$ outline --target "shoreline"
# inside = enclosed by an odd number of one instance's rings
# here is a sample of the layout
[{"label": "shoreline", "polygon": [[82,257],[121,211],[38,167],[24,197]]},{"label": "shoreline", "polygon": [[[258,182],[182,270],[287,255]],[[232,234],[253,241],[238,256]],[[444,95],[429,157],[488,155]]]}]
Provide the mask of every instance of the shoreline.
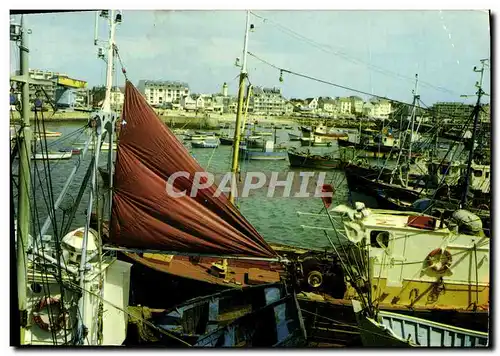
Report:
[{"label": "shoreline", "polygon": [[[173,128],[200,129],[207,129],[209,130],[218,129],[220,125],[227,125],[235,122],[236,118],[236,113],[218,114],[199,114],[170,111],[155,110],[161,120],[168,126]],[[264,124],[293,125],[301,125],[308,126],[322,123],[329,127],[350,128],[359,128],[359,121],[350,119],[337,119],[309,118],[293,116],[260,116],[249,115],[246,122],[252,122],[257,121],[260,125]],[[54,113],[50,112],[43,112],[43,117],[46,123],[77,123],[86,122],[89,118],[90,112],[58,112]],[[20,120],[20,114],[17,112],[13,112],[10,119],[11,124],[15,123]],[[369,122],[363,122],[361,126],[364,128],[374,126]],[[29,120],[34,121],[34,112],[32,112]],[[38,117],[41,118],[41,113]]]}]

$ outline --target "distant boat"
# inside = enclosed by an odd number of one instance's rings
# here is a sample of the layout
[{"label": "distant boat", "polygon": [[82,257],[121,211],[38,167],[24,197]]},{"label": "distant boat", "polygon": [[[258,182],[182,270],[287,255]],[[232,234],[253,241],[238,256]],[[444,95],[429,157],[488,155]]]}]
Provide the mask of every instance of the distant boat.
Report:
[{"label": "distant boat", "polygon": [[324,147],[329,147],[333,144],[331,142],[322,140],[322,138],[318,137],[312,137],[314,138],[308,137],[302,137],[301,139],[300,137],[301,146],[305,146]]},{"label": "distant boat", "polygon": [[183,135],[187,133],[187,130],[185,129],[173,129],[172,132],[177,135]]},{"label": "distant boat", "polygon": [[216,137],[212,135],[211,135],[193,134],[195,135],[187,134],[185,136],[185,140],[200,141],[207,139],[214,138]]},{"label": "distant boat", "polygon": [[294,147],[288,151],[288,155],[289,161],[291,167],[300,168],[327,169],[337,169],[342,167],[342,163],[339,158],[335,158],[329,155],[319,156],[321,155],[312,155],[308,152],[297,152]]},{"label": "distant boat", "polygon": [[273,134],[272,132],[258,131],[257,131],[253,133],[259,136],[272,136]]},{"label": "distant boat", "polygon": [[283,151],[275,151],[274,146],[274,142],[269,140],[270,141],[266,141],[265,146],[262,150],[249,150],[247,147],[243,146],[240,147],[241,154],[241,158],[247,160],[285,160],[287,156],[287,153]]},{"label": "distant boat", "polygon": [[223,145],[233,145],[234,140],[233,138],[225,137],[220,137],[219,140],[220,140],[220,144]]},{"label": "distant boat", "polygon": [[284,129],[293,129],[293,127],[291,126],[284,126]]},{"label": "distant boat", "polygon": [[300,141],[301,137],[300,135],[292,134],[293,133],[288,133],[289,139],[291,141]]},{"label": "distant boat", "polygon": [[488,347],[488,333],[465,329],[450,325],[443,324],[407,315],[384,311],[378,311],[378,320],[368,317],[363,310],[359,301],[354,300],[352,301],[363,345],[369,347],[455,347],[459,348],[476,347]]},{"label": "distant boat", "polygon": [[[306,346],[306,333],[300,309],[295,294],[288,292],[282,283],[273,283],[239,289],[231,289],[211,295],[192,299],[167,311],[153,312],[150,321],[156,326],[174,335],[188,344],[199,347],[289,347]],[[177,342],[159,332],[155,332],[158,341],[163,344],[172,345]]]},{"label": "distant boat", "polygon": [[61,132],[45,131],[46,132],[35,132],[35,135],[39,136],[37,137],[43,136],[41,137],[45,136],[47,138],[59,137],[63,135],[62,134]]},{"label": "distant boat", "polygon": [[191,146],[194,148],[217,148],[219,145],[219,141],[216,139],[204,139],[206,140],[198,141],[193,141],[191,142]]},{"label": "distant boat", "polygon": [[37,160],[62,160],[69,159],[73,156],[71,151],[69,152],[57,152],[41,153],[37,153],[32,156],[32,159]]},{"label": "distant boat", "polygon": [[58,150],[60,151],[58,152],[72,152],[73,155],[79,155],[81,153],[81,149],[75,148],[62,148]]}]

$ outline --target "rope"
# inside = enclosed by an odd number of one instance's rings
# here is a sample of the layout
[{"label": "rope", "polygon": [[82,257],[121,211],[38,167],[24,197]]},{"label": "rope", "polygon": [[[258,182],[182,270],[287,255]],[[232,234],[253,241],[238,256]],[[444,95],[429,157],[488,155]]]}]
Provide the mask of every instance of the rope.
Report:
[{"label": "rope", "polygon": [[[291,74],[300,77],[318,82],[339,88],[371,97],[387,100],[393,103],[396,103],[410,107],[415,107],[416,105],[405,102],[398,100],[392,99],[388,97],[371,93],[357,89],[338,84],[325,80],[317,78],[304,74],[300,73],[287,69],[279,67],[263,59],[256,55],[251,52],[246,52],[251,56],[263,63],[282,72]],[[442,117],[453,118],[462,118],[462,116],[454,115],[442,115]],[[427,109],[419,108],[421,109],[432,112],[432,109]]]},{"label": "rope", "polygon": [[[255,12],[251,12],[252,15],[263,20],[263,23],[269,22],[273,24],[284,33],[287,33],[293,37],[311,45],[327,53],[329,53],[342,58],[354,64],[361,64],[374,71],[385,75],[410,81],[414,81],[414,78],[403,75],[400,74],[366,62],[357,58],[350,56],[343,52],[334,50],[331,50],[332,46],[319,43],[275,21],[257,14]],[[424,81],[419,81],[424,85],[442,92],[458,95],[458,93],[443,87],[434,85]]]},{"label": "rope", "polygon": [[124,66],[120,55],[119,52],[118,48],[116,44],[113,44],[113,48],[118,59],[119,60],[121,69],[126,81],[129,81],[126,70]]}]

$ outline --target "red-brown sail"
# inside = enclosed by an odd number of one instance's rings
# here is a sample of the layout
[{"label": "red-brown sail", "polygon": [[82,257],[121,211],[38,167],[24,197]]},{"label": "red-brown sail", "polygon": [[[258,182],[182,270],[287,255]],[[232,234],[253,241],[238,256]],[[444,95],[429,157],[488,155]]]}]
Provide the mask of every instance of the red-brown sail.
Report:
[{"label": "red-brown sail", "polygon": [[[273,257],[277,255],[261,236],[230,202],[224,194],[214,197],[217,187],[213,185],[206,189],[200,190],[194,198],[189,196],[195,172],[205,172],[168,128],[159,119],[153,110],[134,86],[127,80],[114,179],[114,189],[110,240],[122,247],[183,252],[264,257]],[[178,171],[188,172],[190,178],[178,177],[173,185],[177,191],[188,190],[188,195],[174,198],[168,194],[166,189],[168,177]]]}]

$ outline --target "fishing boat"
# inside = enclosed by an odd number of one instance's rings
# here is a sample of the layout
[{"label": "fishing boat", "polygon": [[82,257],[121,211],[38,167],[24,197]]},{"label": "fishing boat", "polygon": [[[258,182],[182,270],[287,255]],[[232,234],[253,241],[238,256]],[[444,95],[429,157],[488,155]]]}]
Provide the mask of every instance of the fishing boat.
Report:
[{"label": "fishing boat", "polygon": [[301,137],[301,136],[296,134],[288,133],[289,139],[291,141],[300,141]]},{"label": "fishing boat", "polygon": [[[368,209],[361,203],[356,203],[356,210],[340,204],[331,211],[342,214],[346,238],[355,245],[360,247],[367,259],[361,263],[369,267],[368,271],[355,269],[359,277],[370,282],[370,289],[365,291],[381,307],[386,305],[401,306],[431,310],[437,313],[440,310],[454,310],[459,313],[474,309],[475,318],[484,318],[489,309],[489,239],[482,231],[481,220],[468,211],[458,210],[449,218],[445,220],[421,213]],[[453,294],[444,292],[453,289]]]},{"label": "fishing boat", "polygon": [[233,138],[227,137],[220,137],[219,140],[220,140],[220,144],[223,145],[233,145],[234,142]]},{"label": "fishing boat", "polygon": [[71,159],[72,155],[73,155],[72,151],[68,151],[70,152],[55,152],[39,153],[35,153],[32,157],[32,159],[37,160],[64,160]]},{"label": "fishing boat", "polygon": [[248,136],[245,141],[246,143],[247,148],[262,148],[263,150],[265,142],[262,136],[250,135],[252,136]]},{"label": "fishing boat", "polygon": [[464,348],[485,347],[489,347],[489,336],[487,332],[476,331],[414,317],[386,311],[378,311],[375,317],[370,317],[359,301],[353,300],[353,307],[359,328],[363,346],[372,347],[451,347]]},{"label": "fishing boat", "polygon": [[200,141],[204,140],[208,138],[215,138],[215,136],[213,136],[202,134],[185,134],[184,137],[185,140]]},{"label": "fishing boat", "polygon": [[291,130],[293,129],[293,126],[286,125],[285,127],[284,125],[284,129]]},{"label": "fishing boat", "polygon": [[207,139],[200,141],[194,140],[191,142],[191,146],[194,148],[217,148],[219,145],[219,140],[217,139]]},{"label": "fishing boat", "polygon": [[261,150],[253,150],[249,149],[245,146],[240,146],[241,156],[240,154],[241,159],[246,160],[286,160],[286,152],[280,149],[275,149],[274,143],[271,139],[265,142],[265,147]]},{"label": "fishing boat", "polygon": [[328,169],[337,169],[342,168],[342,162],[337,158],[335,158],[331,155],[315,155],[310,153],[309,151],[305,152],[298,152],[294,147],[287,151],[288,155],[289,162],[291,167],[298,168]]},{"label": "fishing boat", "polygon": [[301,146],[305,146],[322,147],[329,147],[332,145],[331,141],[327,141],[323,140],[324,139],[320,137],[316,137],[312,136],[314,137],[302,137],[300,138]]},{"label": "fishing boat", "polygon": [[323,125],[318,125],[313,129],[302,126],[300,128],[304,137],[309,137],[312,135],[319,136],[323,138],[325,140],[335,140],[344,138],[344,139],[348,137],[347,133],[341,132],[329,132],[327,127]]},{"label": "fishing boat", "polygon": [[306,341],[306,334],[301,318],[301,313],[296,299],[292,294],[288,293],[281,282],[250,287],[243,289],[230,289],[214,294],[192,299],[165,311],[153,311],[149,320],[158,327],[176,336],[179,340],[174,340],[170,337],[163,337],[161,333],[152,331],[159,342],[168,345],[179,344],[180,339],[190,345],[201,347],[266,347],[303,346]]}]

